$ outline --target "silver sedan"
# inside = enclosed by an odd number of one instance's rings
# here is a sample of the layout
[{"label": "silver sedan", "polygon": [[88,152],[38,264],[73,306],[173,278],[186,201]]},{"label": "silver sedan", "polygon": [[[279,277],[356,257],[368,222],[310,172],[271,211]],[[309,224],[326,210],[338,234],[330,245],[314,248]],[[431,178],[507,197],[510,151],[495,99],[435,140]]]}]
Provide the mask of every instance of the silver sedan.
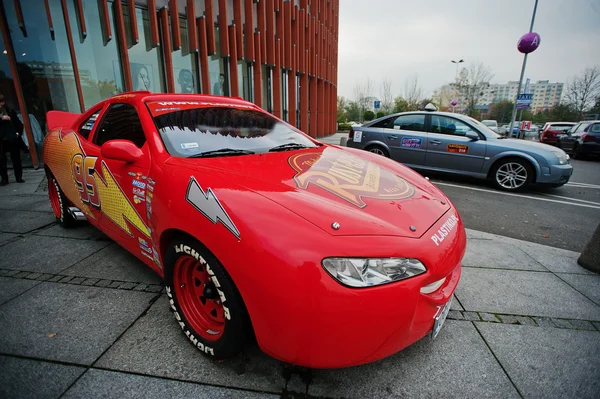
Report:
[{"label": "silver sedan", "polygon": [[390,115],[351,129],[347,146],[362,149],[391,158],[415,169],[465,175],[492,181],[499,189],[510,191],[520,191],[533,183],[550,185],[556,187],[561,186],[568,182],[573,172],[568,155],[562,150],[545,144],[502,137],[475,119],[459,114],[430,111],[422,111]]}]

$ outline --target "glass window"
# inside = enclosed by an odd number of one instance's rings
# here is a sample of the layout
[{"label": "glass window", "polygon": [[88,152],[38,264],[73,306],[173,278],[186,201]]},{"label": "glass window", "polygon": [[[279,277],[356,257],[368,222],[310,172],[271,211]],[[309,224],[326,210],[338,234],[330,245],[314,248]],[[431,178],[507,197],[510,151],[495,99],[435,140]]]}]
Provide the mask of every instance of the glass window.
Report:
[{"label": "glass window", "polygon": [[[195,58],[189,52],[189,42],[187,26],[187,20],[183,18],[179,18],[181,42],[181,49],[177,51],[172,52],[172,60],[176,94],[177,93],[197,93],[198,92],[197,70]],[[169,26],[170,24],[170,17],[169,19]]]},{"label": "glass window", "polygon": [[[136,18],[140,42],[136,44],[131,43],[129,37],[128,44],[130,47],[128,51],[133,88],[133,90],[147,90],[153,92],[165,92],[161,57],[160,47],[152,48],[149,15],[147,10],[136,9]],[[126,23],[131,23],[128,12],[128,7],[123,7]]]},{"label": "glass window", "polygon": [[[54,23],[55,40],[52,40],[44,7],[40,8],[40,0],[19,0],[24,13],[28,36],[24,37],[17,20],[13,1],[4,2],[5,11],[17,62],[17,67],[25,101],[31,120],[31,113],[42,128],[46,126],[46,113],[51,110],[56,110],[79,113],[81,110],[79,105],[72,62],[70,55],[64,20],[60,2],[49,2],[50,13]],[[15,92],[11,89],[4,93],[5,95]],[[16,102],[11,106],[18,108]],[[75,33],[76,24],[73,28]]]},{"label": "glass window", "polygon": [[[267,113],[255,110],[252,106],[194,108],[185,110],[175,111],[166,110],[157,102],[149,102],[148,107],[152,113],[157,127],[169,154],[185,157],[194,156],[207,151],[226,149],[264,153],[276,147],[286,145],[279,150],[315,147],[314,143],[304,135],[288,124],[280,121]],[[215,154],[215,156],[240,155],[240,152],[227,154]]]},{"label": "glass window", "polygon": [[[116,39],[104,44],[101,23],[101,13],[98,2],[90,2],[82,1],[82,5],[87,31],[87,37],[83,38],[80,34],[79,21],[74,2],[67,2],[69,18],[73,34],[74,47],[77,59],[85,108],[88,109],[100,101],[125,90],[120,65],[120,60]],[[113,7],[109,7],[110,20],[113,21]],[[114,23],[111,29],[115,32]]]},{"label": "glass window", "polygon": [[249,101],[253,101],[252,84],[251,77],[252,79],[252,65],[242,60],[238,62],[238,76],[240,87],[240,94],[245,100]]},{"label": "glass window", "polygon": [[600,133],[600,124],[593,124],[588,130],[589,132],[594,133]]},{"label": "glass window", "polygon": [[588,126],[588,124],[583,123],[579,125],[578,124],[577,130],[576,128],[575,133],[579,133],[585,131],[585,130]]},{"label": "glass window", "polygon": [[373,124],[369,127],[380,128],[392,128],[393,126],[392,122],[396,119],[394,118],[387,118]]},{"label": "glass window", "polygon": [[101,109],[100,109],[92,115],[82,124],[79,130],[79,133],[83,138],[88,139],[89,136],[101,111]]},{"label": "glass window", "polygon": [[142,148],[146,140],[139,117],[135,108],[128,104],[114,104],[107,112],[106,116],[102,120],[100,125],[94,137],[94,143],[100,146],[106,142],[112,140],[119,139],[132,141],[137,147]]},{"label": "glass window", "polygon": [[393,124],[387,126],[390,128],[400,130],[425,131],[425,115],[402,115],[393,120]]},{"label": "glass window", "polygon": [[282,119],[289,122],[288,113],[289,98],[288,89],[288,72],[282,69],[281,76],[281,88],[282,92],[281,99]]},{"label": "glass window", "polygon": [[449,134],[458,135],[465,135],[467,131],[472,131],[473,129],[468,125],[456,119],[448,117],[437,115],[432,115],[431,125],[430,132],[435,133]]},{"label": "glass window", "polygon": [[209,57],[209,73],[211,88],[211,95],[229,96],[229,91],[228,74],[226,73],[227,67],[227,61],[220,57],[220,41],[218,28],[214,27],[215,31],[216,53],[210,56]]}]

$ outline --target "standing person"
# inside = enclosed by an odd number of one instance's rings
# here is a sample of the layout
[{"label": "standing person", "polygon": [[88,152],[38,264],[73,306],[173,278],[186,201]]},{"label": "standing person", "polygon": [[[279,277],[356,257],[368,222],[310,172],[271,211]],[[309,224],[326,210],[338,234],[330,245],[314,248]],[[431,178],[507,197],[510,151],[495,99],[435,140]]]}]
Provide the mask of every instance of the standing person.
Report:
[{"label": "standing person", "polygon": [[8,185],[7,152],[10,153],[16,180],[19,184],[25,182],[22,178],[22,167],[20,155],[20,151],[24,145],[20,135],[23,133],[23,125],[20,121],[15,111],[6,106],[3,95],[0,93],[0,182],[0,186]]},{"label": "standing person", "polygon": [[216,82],[213,87],[213,95],[225,96],[225,76],[222,72],[219,76],[219,82]]}]

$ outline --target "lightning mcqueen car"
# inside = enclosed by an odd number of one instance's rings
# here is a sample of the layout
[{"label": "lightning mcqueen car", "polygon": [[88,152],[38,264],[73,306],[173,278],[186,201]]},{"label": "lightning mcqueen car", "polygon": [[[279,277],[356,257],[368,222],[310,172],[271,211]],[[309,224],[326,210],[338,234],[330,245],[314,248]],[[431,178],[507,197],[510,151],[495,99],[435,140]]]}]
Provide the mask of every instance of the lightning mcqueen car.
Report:
[{"label": "lightning mcqueen car", "polygon": [[43,150],[50,200],[55,215],[65,227],[86,219],[163,277],[173,314],[189,340],[202,352],[219,360],[238,354],[248,336],[254,336],[263,352],[289,363],[316,368],[343,367],[375,361],[399,351],[430,333],[435,337],[443,323],[460,276],[467,238],[458,212],[442,192],[418,174],[389,159],[362,151],[319,143],[251,103],[239,99],[200,95],[172,95],[137,92],[118,95],[102,102],[81,115],[55,111],[48,113],[49,130]]}]

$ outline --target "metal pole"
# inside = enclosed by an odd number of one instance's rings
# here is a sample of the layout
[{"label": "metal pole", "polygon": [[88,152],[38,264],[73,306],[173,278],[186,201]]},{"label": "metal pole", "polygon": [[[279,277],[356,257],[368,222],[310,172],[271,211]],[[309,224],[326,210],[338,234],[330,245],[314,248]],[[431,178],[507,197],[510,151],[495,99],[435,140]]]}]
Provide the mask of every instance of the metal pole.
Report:
[{"label": "metal pole", "polygon": [[[516,117],[517,105],[517,100],[521,90],[527,59],[528,54],[525,54],[524,56],[521,73],[518,88],[517,95],[513,109],[509,129],[508,137],[512,136],[513,125]],[[533,29],[538,2],[538,0],[535,0],[535,3],[531,21],[530,28],[530,34],[533,30]]]}]

